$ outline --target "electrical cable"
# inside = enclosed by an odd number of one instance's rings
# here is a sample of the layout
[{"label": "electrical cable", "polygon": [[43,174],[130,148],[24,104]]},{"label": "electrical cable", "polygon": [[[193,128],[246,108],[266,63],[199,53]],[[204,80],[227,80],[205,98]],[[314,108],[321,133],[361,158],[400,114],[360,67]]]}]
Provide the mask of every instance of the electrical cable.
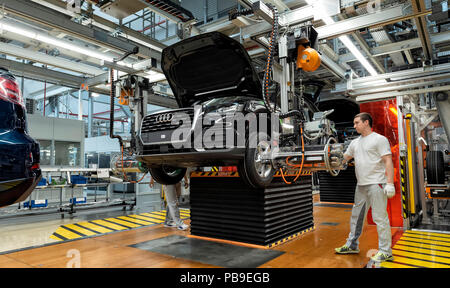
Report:
[{"label": "electrical cable", "polygon": [[304,146],[303,133],[303,129],[301,126],[300,131],[301,129],[302,150],[302,161],[300,165],[289,163],[288,161],[291,156],[286,158],[286,165],[294,167],[299,168],[299,169],[295,178],[292,182],[289,182],[285,179],[284,174],[282,168],[280,168],[280,172],[283,180],[288,185],[293,183],[297,181],[298,178],[301,174],[303,168],[304,162]]},{"label": "electrical cable", "polygon": [[275,47],[275,44],[277,40],[278,30],[278,12],[277,8],[270,4],[267,4],[268,8],[272,11],[273,15],[273,19],[271,35],[269,41],[269,54],[268,52],[266,67],[264,77],[263,86],[264,102],[266,109],[272,113],[276,113],[276,100],[273,109],[270,105],[269,90],[270,75],[271,75],[273,63]]}]

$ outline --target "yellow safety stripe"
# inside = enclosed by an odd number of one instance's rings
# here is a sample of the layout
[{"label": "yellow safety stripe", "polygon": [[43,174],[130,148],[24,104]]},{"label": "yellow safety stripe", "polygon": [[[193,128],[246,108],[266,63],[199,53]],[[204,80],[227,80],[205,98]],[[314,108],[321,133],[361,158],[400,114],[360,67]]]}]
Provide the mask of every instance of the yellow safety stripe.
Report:
[{"label": "yellow safety stripe", "polygon": [[150,225],[153,223],[146,221],[137,219],[130,217],[124,216],[120,216],[116,218],[124,220],[137,224],[144,225]]},{"label": "yellow safety stripe", "polygon": [[83,226],[87,228],[89,228],[96,231],[100,233],[108,233],[113,231],[115,230],[108,229],[88,222],[81,222],[76,224]]},{"label": "yellow safety stripe", "polygon": [[[290,173],[288,170],[287,172],[283,172],[283,176],[297,176],[297,172],[295,171],[291,171],[293,172],[290,172],[294,174],[287,174],[285,173]],[[303,176],[307,175],[311,175],[313,173],[310,171],[304,170],[302,171],[301,171],[300,175],[304,175]],[[278,177],[281,176],[281,171],[279,170],[277,170],[274,175],[274,177]]]},{"label": "yellow safety stripe", "polygon": [[165,218],[166,214],[164,211],[164,213],[157,211],[153,211],[155,212],[151,212],[150,214],[154,214],[164,216]]},{"label": "yellow safety stripe", "polygon": [[140,225],[132,223],[115,218],[105,218],[107,219],[103,219],[109,221],[125,226],[125,227],[134,228],[142,226],[143,225]]},{"label": "yellow safety stripe", "polygon": [[74,239],[84,237],[82,236],[77,234],[64,228],[64,226],[62,226],[58,228],[56,232],[60,235],[68,239]]},{"label": "yellow safety stripe", "polygon": [[399,256],[395,256],[394,261],[400,263],[413,265],[426,268],[450,268],[450,266],[448,265],[436,263],[425,261],[414,259]]},{"label": "yellow safety stripe", "polygon": [[409,237],[413,237],[422,239],[433,240],[441,241],[450,243],[450,238],[447,238],[435,236],[426,235],[414,233],[408,233],[406,232],[402,235]]},{"label": "yellow safety stripe", "polygon": [[415,234],[423,235],[436,236],[444,238],[449,238],[450,240],[450,234],[439,233],[433,232],[426,232],[418,231],[408,230],[404,232]]},{"label": "yellow safety stripe", "polygon": [[402,203],[403,209],[402,208],[403,213],[403,218],[405,219],[409,218],[407,217],[408,209],[407,192],[406,173],[406,168],[405,166],[406,162],[406,158],[404,157],[400,157],[400,166],[401,186]]},{"label": "yellow safety stripe", "polygon": [[66,227],[83,234],[86,236],[91,236],[96,235],[98,234],[91,231],[80,227],[73,224],[65,224],[67,225],[63,225],[63,227]]},{"label": "yellow safety stripe", "polygon": [[[449,251],[450,253],[450,247],[439,246],[423,243],[418,243],[414,242],[402,241],[405,239],[399,239],[401,240],[397,241],[396,245],[401,245],[412,246],[418,248],[422,248],[426,249],[444,251]],[[394,247],[396,247],[395,245]]]},{"label": "yellow safety stripe", "polygon": [[[63,225],[58,228],[49,238],[60,241],[64,241],[68,240],[100,235],[107,233],[135,228],[139,227],[159,224],[165,221],[166,210],[156,211],[149,213],[144,213],[137,215],[132,214],[109,218]],[[180,209],[180,215],[182,219],[188,219],[190,216],[190,209]]]},{"label": "yellow safety stripe", "polygon": [[[394,249],[392,249],[392,253],[393,255],[402,256],[408,257],[416,259],[429,261],[434,263],[438,262],[442,264],[446,264],[447,268],[450,268],[450,258],[443,257],[430,255],[426,255],[418,253],[405,251]],[[395,261],[395,256],[394,259]]]},{"label": "yellow safety stripe", "polygon": [[139,215],[144,217],[151,218],[148,220],[158,223],[163,223],[165,220],[165,218],[159,218],[159,216],[148,215],[144,215],[142,214],[146,214],[144,213]]},{"label": "yellow safety stripe", "polygon": [[112,223],[101,220],[94,220],[90,222],[101,224],[100,225],[104,226],[117,230],[126,230],[127,228],[122,226],[116,225]]},{"label": "yellow safety stripe", "polygon": [[382,262],[380,265],[380,267],[385,268],[419,268],[417,267],[411,266],[398,263],[386,261],[387,262]]},{"label": "yellow safety stripe", "polygon": [[[188,212],[186,212],[180,209],[179,212],[180,210],[180,215],[182,219],[185,219],[190,217],[190,213]],[[158,211],[158,214],[162,214],[161,213],[165,216],[166,214],[166,210],[161,210],[163,211]],[[157,212],[153,212],[151,213],[155,213]]]},{"label": "yellow safety stripe", "polygon": [[60,241],[63,241],[66,240],[58,237],[54,234],[53,234],[49,237],[52,239]]},{"label": "yellow safety stripe", "polygon": [[212,171],[209,171],[205,172],[193,172],[191,173],[191,177],[239,177],[239,176],[238,172],[234,171],[235,172],[222,171],[216,172]]},{"label": "yellow safety stripe", "polygon": [[138,218],[142,218],[142,219],[150,221],[158,224],[164,222],[165,219],[162,219],[149,216],[146,216],[142,214],[137,215],[135,215],[140,217]]},{"label": "yellow safety stripe", "polygon": [[408,177],[410,185],[409,186],[409,194],[410,206],[410,210],[412,214],[415,214],[415,198],[414,187],[413,182],[414,184],[413,170],[412,165],[413,167],[412,155],[413,151],[412,150],[412,139],[410,122],[411,117],[410,114],[407,114],[406,121],[406,128],[405,126],[406,132],[407,147],[408,169]]},{"label": "yellow safety stripe", "polygon": [[397,249],[404,250],[406,251],[419,253],[426,254],[434,256],[439,256],[446,257],[450,259],[450,253],[448,252],[436,251],[436,250],[414,247],[410,247],[396,244],[394,248]]},{"label": "yellow safety stripe", "polygon": [[156,214],[148,213],[143,213],[140,215],[149,216],[157,219],[164,220],[165,220],[165,215],[164,217]]},{"label": "yellow safety stripe", "polygon": [[270,244],[265,247],[268,248],[272,248],[276,246],[280,245],[297,237],[303,234],[314,230],[315,228],[315,226],[309,228],[294,234],[284,238],[280,240]]},{"label": "yellow safety stripe", "polygon": [[128,217],[136,218],[137,219],[146,221],[151,223],[152,224],[157,224],[162,222],[159,222],[159,220],[148,218],[150,217],[146,217],[141,215],[128,215]]},{"label": "yellow safety stripe", "polygon": [[444,242],[433,240],[421,239],[404,236],[400,239],[405,240],[411,241],[424,243],[436,245],[448,247],[450,247],[450,243],[446,242]]}]

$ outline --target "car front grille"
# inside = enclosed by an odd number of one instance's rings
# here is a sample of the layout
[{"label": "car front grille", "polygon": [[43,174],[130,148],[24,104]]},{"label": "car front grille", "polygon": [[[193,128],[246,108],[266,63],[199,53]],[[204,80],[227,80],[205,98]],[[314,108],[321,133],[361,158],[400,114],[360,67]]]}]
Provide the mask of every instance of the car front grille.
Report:
[{"label": "car front grille", "polygon": [[141,133],[144,133],[160,131],[176,129],[177,128],[184,124],[187,119],[186,117],[189,117],[189,120],[192,124],[194,113],[193,107],[188,109],[182,109],[178,110],[159,113],[146,116],[143,120],[142,124]]},{"label": "car front grille", "polygon": [[144,145],[143,150],[143,155],[163,154],[176,153],[185,153],[194,152],[196,151],[190,148],[175,148],[171,145]]}]

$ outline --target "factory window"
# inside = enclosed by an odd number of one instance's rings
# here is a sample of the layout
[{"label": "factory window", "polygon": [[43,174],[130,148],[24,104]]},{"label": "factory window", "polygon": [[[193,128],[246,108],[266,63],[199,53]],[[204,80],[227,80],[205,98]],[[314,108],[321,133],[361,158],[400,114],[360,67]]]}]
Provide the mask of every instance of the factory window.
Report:
[{"label": "factory window", "polygon": [[92,153],[86,153],[85,156],[85,168],[98,168],[98,153],[94,153],[90,152]]},{"label": "factory window", "polygon": [[81,166],[81,156],[80,143],[76,142],[55,141],[55,165],[64,166]]},{"label": "factory window", "polygon": [[115,155],[118,153],[104,152],[98,153],[94,152],[90,152],[85,154],[85,164],[86,168],[110,168],[111,154]]},{"label": "factory window", "polygon": [[111,157],[110,153],[100,153],[99,156],[99,168],[110,168],[110,161]]},{"label": "factory window", "polygon": [[36,140],[39,142],[40,150],[40,164],[43,165],[51,165],[51,149],[52,151],[51,144],[52,140]]}]

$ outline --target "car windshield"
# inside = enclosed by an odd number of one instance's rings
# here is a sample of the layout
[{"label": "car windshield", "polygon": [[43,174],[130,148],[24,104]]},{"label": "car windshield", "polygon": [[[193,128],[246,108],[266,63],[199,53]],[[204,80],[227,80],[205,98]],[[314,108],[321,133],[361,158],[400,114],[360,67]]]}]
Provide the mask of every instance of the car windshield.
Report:
[{"label": "car windshield", "polygon": [[0,129],[13,129],[15,125],[16,115],[14,104],[8,101],[7,101],[0,99]]},{"label": "car windshield", "polygon": [[220,97],[211,99],[205,102],[204,101],[204,105],[209,106],[218,106],[226,104],[227,105],[238,104],[240,99],[241,101],[244,96],[231,96],[227,97]]}]

